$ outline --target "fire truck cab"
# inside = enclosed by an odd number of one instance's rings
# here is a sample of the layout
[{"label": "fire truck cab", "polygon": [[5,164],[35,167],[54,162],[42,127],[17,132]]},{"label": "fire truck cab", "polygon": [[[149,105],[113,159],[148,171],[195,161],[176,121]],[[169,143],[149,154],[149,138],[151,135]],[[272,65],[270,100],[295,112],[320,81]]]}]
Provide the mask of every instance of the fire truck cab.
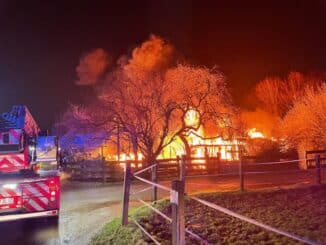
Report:
[{"label": "fire truck cab", "polygon": [[60,202],[60,182],[58,158],[58,142],[56,137],[52,136],[39,136],[40,131],[38,126],[26,106],[13,106],[12,111],[0,114],[0,222],[22,219],[46,217],[56,220],[59,216]]}]

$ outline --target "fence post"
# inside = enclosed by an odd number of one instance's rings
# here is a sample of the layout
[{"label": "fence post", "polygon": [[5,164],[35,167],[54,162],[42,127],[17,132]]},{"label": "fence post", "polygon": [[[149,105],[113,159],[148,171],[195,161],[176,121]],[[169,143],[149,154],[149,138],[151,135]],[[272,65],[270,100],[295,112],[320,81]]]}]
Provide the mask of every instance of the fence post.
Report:
[{"label": "fence post", "polygon": [[205,156],[204,154],[206,168],[208,171],[209,173],[212,168],[211,164],[212,164],[211,160],[208,155],[207,150],[207,148],[205,148]]},{"label": "fence post", "polygon": [[122,220],[122,225],[128,225],[128,220],[129,204],[129,200],[131,181],[132,174],[131,172],[131,168],[129,163],[126,163],[125,168],[124,178],[123,193],[123,201]]},{"label": "fence post", "polygon": [[[154,165],[151,170],[151,178],[152,182],[157,183],[157,166]],[[155,186],[153,186],[152,193],[152,202],[156,202],[157,200],[157,187]]]},{"label": "fence post", "polygon": [[180,156],[177,156],[176,158],[177,170],[177,174],[181,175],[180,174],[180,164],[181,166],[180,160],[181,162]]},{"label": "fence post", "polygon": [[182,155],[181,161],[179,161],[179,179],[180,181],[184,181],[185,180],[186,170],[186,155]]},{"label": "fence post", "polygon": [[243,192],[244,190],[244,179],[243,166],[243,162],[242,153],[240,150],[239,159],[239,173],[240,187],[240,191]]},{"label": "fence post", "polygon": [[184,245],[185,243],[185,225],[184,206],[184,202],[185,182],[183,181],[177,180],[173,180],[175,181],[172,181],[171,204],[172,208],[172,244],[175,245]]},{"label": "fence post", "polygon": [[321,182],[321,165],[320,160],[320,156],[318,153],[318,156],[317,154],[315,158],[316,162],[316,184],[319,184],[320,186]]},{"label": "fence post", "polygon": [[220,170],[220,166],[221,162],[220,159],[221,155],[220,152],[217,152],[216,156],[217,158],[216,166],[215,171],[216,173],[220,173],[221,171]]},{"label": "fence post", "polygon": [[107,174],[106,162],[104,158],[102,156],[102,163],[101,161],[102,167],[102,173],[103,177],[102,175],[103,179],[103,182],[106,182],[106,172]]}]

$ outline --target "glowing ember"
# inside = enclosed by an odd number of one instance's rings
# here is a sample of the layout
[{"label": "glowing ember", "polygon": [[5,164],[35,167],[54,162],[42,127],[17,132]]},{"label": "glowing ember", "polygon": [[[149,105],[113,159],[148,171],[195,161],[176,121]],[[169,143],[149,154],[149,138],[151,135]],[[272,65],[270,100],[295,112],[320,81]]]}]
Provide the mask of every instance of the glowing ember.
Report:
[{"label": "glowing ember", "polygon": [[263,135],[264,134],[258,131],[256,131],[256,128],[250,128],[252,129],[248,130],[248,133],[247,133],[250,138],[265,138],[265,136]]}]

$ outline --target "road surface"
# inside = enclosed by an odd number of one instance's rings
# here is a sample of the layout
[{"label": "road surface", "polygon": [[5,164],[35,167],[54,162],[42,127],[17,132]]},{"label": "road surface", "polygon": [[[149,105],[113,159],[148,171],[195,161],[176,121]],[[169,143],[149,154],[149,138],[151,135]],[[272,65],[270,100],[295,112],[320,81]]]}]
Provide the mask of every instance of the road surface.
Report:
[{"label": "road surface", "polygon": [[[62,183],[61,208],[59,225],[49,225],[43,220],[38,220],[20,221],[0,223],[0,244],[84,244],[88,244],[92,236],[103,227],[104,224],[110,220],[121,215],[122,183],[90,183],[72,182],[65,180]],[[298,186],[315,183],[315,175],[314,171],[302,171],[293,173],[263,174],[250,174],[245,177],[245,188],[254,190],[264,188]],[[237,190],[239,186],[239,181],[238,176],[206,176],[202,177],[197,177],[187,178],[186,184],[186,189],[187,193]],[[140,190],[149,186],[138,182],[132,184],[132,191]],[[159,196],[161,197],[169,195],[166,191],[159,191]],[[168,181],[162,181],[161,184],[169,187],[172,184]],[[150,195],[145,193],[140,196],[145,199],[149,200]],[[140,205],[133,199],[130,205],[134,207]],[[324,170],[322,178],[325,184],[326,177],[326,173]]]}]

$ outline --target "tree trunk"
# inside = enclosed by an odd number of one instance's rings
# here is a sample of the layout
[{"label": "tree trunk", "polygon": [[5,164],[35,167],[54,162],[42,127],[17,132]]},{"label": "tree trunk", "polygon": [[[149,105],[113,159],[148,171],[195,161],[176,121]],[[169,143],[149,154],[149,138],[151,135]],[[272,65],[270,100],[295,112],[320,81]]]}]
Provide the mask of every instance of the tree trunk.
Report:
[{"label": "tree trunk", "polygon": [[138,162],[138,141],[136,136],[132,135],[131,134],[132,148],[135,159],[135,162]]},{"label": "tree trunk", "polygon": [[[307,144],[303,143],[302,143],[297,146],[297,151],[299,159],[305,159],[306,155],[306,151],[309,150],[307,146]],[[302,169],[306,170],[308,166],[307,165],[306,160],[300,160],[299,163],[299,168]]]},{"label": "tree trunk", "polygon": [[152,148],[148,149],[147,150],[147,155],[145,159],[145,163],[144,161],[145,165],[146,165],[148,166],[154,163],[156,159],[156,158],[153,153],[152,150]]},{"label": "tree trunk", "polygon": [[185,149],[185,153],[187,158],[190,158],[191,156],[191,149],[187,140],[184,134],[180,134],[179,136],[183,143],[184,143]]}]

